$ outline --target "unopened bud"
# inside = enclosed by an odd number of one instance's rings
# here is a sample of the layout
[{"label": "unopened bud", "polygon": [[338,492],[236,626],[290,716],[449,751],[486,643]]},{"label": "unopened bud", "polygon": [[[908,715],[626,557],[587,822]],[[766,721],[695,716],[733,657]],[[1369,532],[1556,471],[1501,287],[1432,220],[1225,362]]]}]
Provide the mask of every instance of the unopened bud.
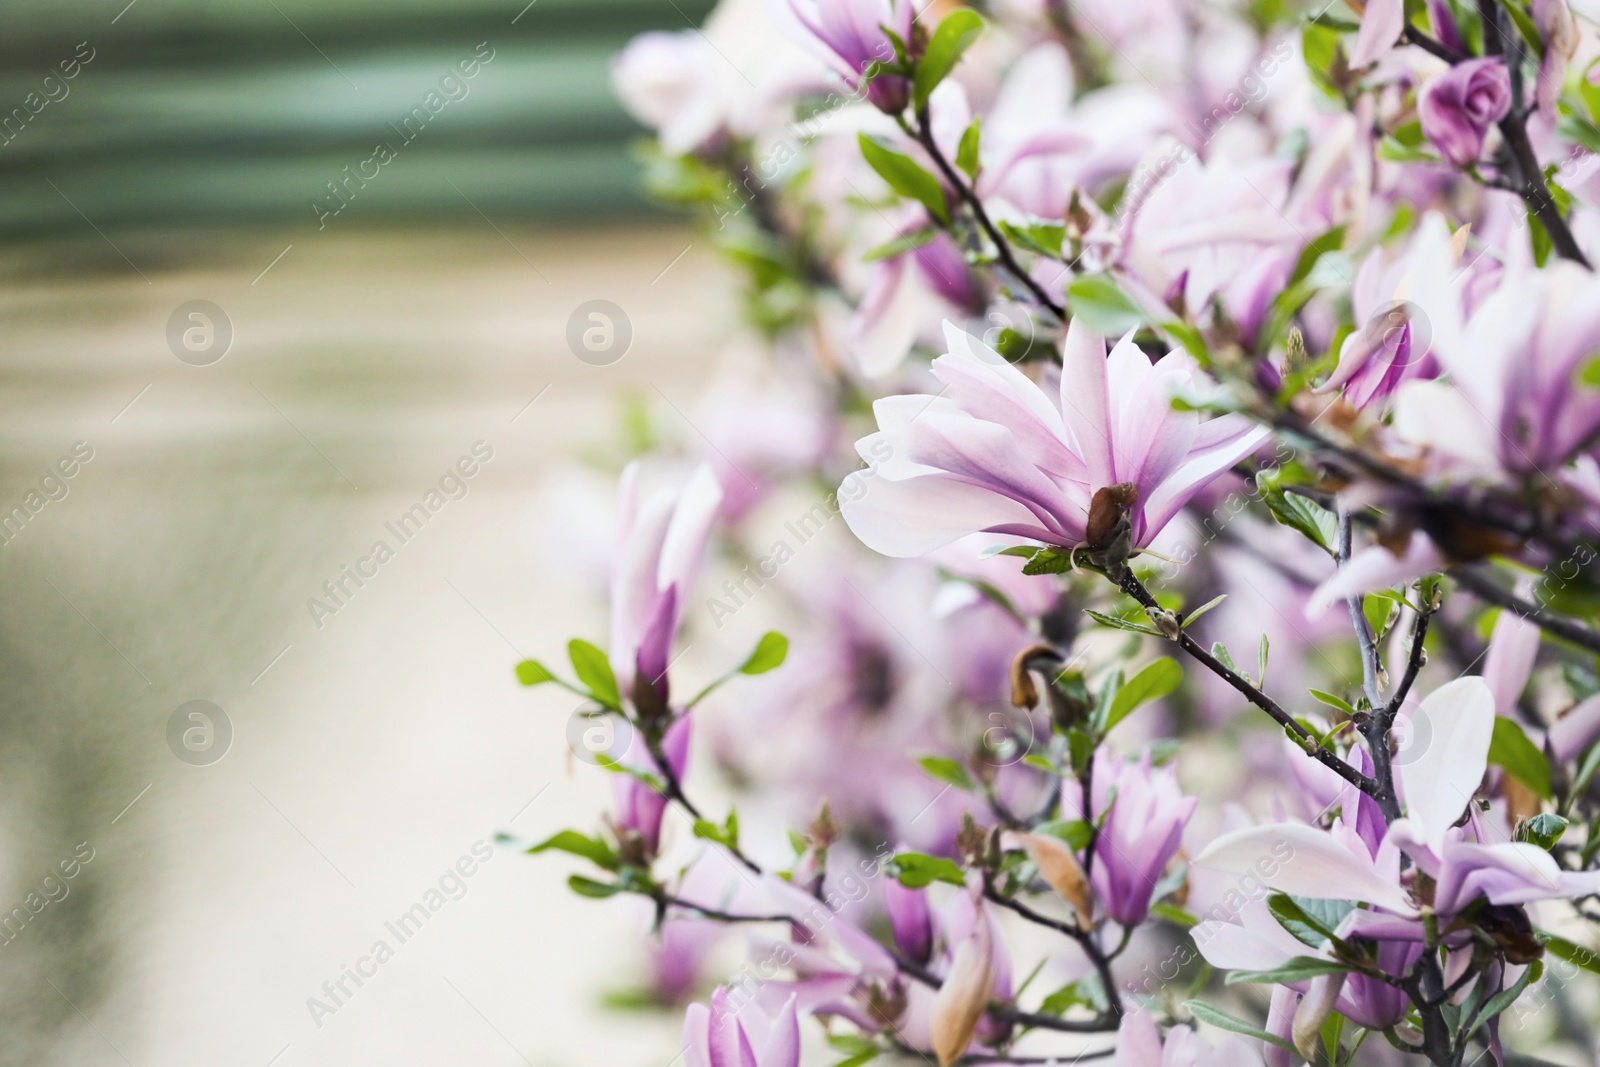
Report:
[{"label": "unopened bud", "polygon": [[1308,1061],[1315,1062],[1318,1055],[1321,1029],[1331,1013],[1341,993],[1345,978],[1343,973],[1331,975],[1324,975],[1313,979],[1294,1016],[1292,1030],[1293,1044]]},{"label": "unopened bud", "polygon": [[972,933],[956,950],[950,969],[934,999],[930,1029],[932,1046],[941,1067],[948,1067],[959,1059],[969,1045],[993,993],[994,981],[992,937],[987,916],[980,902],[977,906]]}]

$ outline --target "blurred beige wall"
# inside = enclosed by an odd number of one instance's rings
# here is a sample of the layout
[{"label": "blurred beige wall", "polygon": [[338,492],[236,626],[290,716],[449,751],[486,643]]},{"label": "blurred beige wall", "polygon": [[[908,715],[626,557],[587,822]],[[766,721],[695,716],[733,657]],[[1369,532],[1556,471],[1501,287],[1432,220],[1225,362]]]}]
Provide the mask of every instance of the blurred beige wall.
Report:
[{"label": "blurred beige wall", "polygon": [[[688,232],[668,227],[561,233],[481,226],[400,233],[346,230],[292,243],[267,233],[222,239],[155,237],[13,251],[3,261],[4,389],[0,391],[0,498],[8,508],[80,439],[95,456],[0,552],[3,658],[5,835],[0,890],[17,903],[81,841],[95,850],[64,899],[43,909],[0,954],[6,1063],[171,1065],[591,1064],[603,1034],[606,1064],[664,1067],[677,1052],[677,1019],[600,1012],[600,991],[626,984],[640,930],[619,907],[576,899],[562,885],[568,865],[497,850],[406,944],[385,929],[500,829],[535,838],[564,825],[591,826],[608,794],[602,774],[566,760],[567,700],[517,686],[510,671],[519,654],[553,653],[574,633],[604,634],[604,617],[594,599],[531,559],[525,530],[536,484],[577,448],[611,432],[619,390],[644,390],[687,412],[732,319],[729,284]],[[480,440],[494,458],[319,629],[306,603],[380,537]],[[564,339],[571,309],[599,297],[625,308],[635,335],[625,359],[601,368],[577,360]],[[173,309],[197,298],[224,308],[235,332],[230,352],[209,367],[181,363],[165,339]],[[193,698],[215,702],[233,724],[232,747],[218,763],[187,765],[168,746],[171,713]],[[396,953],[317,1026],[306,1002],[382,938]]]}]

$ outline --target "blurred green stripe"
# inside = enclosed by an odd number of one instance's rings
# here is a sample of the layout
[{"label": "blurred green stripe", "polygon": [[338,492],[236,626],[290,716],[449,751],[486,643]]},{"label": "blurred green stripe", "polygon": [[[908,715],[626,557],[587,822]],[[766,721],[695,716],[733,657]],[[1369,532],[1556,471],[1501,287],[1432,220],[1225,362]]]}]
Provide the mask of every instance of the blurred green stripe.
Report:
[{"label": "blurred green stripe", "polygon": [[[611,96],[610,59],[630,35],[648,28],[681,29],[706,14],[707,0],[539,0],[512,26],[521,5],[460,0],[442,15],[437,0],[253,0],[207,5],[140,0],[113,27],[108,20],[125,5],[23,1],[1,15],[0,119],[11,115],[80,39],[97,49],[60,100],[49,103],[0,148],[0,233],[70,232],[87,224],[62,193],[97,226],[221,224],[303,219],[316,231],[311,199],[328,196],[325,184],[370,157],[380,140],[400,150],[346,211],[371,221],[477,217],[446,177],[485,211],[504,218],[582,217],[645,210],[627,143],[640,132]],[[395,127],[484,39],[495,57],[405,146]]]}]

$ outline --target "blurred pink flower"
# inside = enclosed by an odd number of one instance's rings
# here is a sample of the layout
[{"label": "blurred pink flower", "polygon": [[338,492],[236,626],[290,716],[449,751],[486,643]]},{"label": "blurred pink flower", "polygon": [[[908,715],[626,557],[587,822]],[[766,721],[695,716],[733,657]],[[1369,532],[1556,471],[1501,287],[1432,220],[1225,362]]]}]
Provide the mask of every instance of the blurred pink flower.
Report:
[{"label": "blurred pink flower", "polygon": [[1360,69],[1378,60],[1397,43],[1404,28],[1405,16],[1403,0],[1366,0],[1356,40],[1348,60],[1352,69]]},{"label": "blurred pink flower", "polygon": [[623,697],[633,694],[636,676],[655,688],[658,701],[666,702],[666,675],[669,653],[691,585],[700,568],[709,533],[723,495],[710,466],[700,465],[680,491],[662,490],[642,501],[637,462],[625,469],[621,479],[618,546],[612,579],[610,661]]},{"label": "blurred pink flower", "polygon": [[[1433,317],[1461,319],[1465,284],[1438,284],[1445,279],[1456,279],[1467,272],[1455,270],[1467,233],[1454,240],[1442,216],[1431,212],[1424,217],[1408,251],[1385,266],[1382,249],[1374,249],[1363,262],[1351,290],[1355,329],[1341,344],[1337,368],[1318,391],[1343,390],[1344,399],[1357,409],[1386,404],[1403,381],[1436,376],[1439,362],[1433,354]],[[1431,309],[1418,302],[1423,293],[1444,303]]]},{"label": "blurred pink flower", "polygon": [[[925,328],[948,314],[967,315],[982,311],[983,295],[953,238],[940,231],[933,239],[907,252],[872,262],[865,292],[851,319],[848,336],[849,350],[862,373],[868,377],[881,377],[897,368]],[[894,232],[897,237],[915,232],[930,224],[924,211],[910,212]]]},{"label": "blurred pink flower", "polygon": [[612,84],[627,110],[642,123],[657,130],[662,147],[671,155],[685,154],[713,144],[726,130],[730,98],[723,64],[710,42],[698,31],[670,32],[652,31],[634,37],[612,63]]},{"label": "blurred pink flower", "polygon": [[[1406,381],[1395,396],[1395,430],[1402,439],[1430,447],[1439,458],[1470,476],[1530,475],[1550,479],[1581,449],[1592,446],[1600,425],[1600,390],[1575,382],[1579,371],[1600,347],[1600,277],[1573,263],[1561,260],[1537,271],[1526,264],[1507,268],[1495,289],[1463,320],[1444,295],[1418,300],[1428,309],[1436,352],[1446,379]],[[1417,280],[1435,286],[1448,285],[1448,277]]]},{"label": "blurred pink flower", "polygon": [[1175,1026],[1168,1033],[1164,1043],[1156,1023],[1146,1010],[1134,1010],[1123,1016],[1118,1032],[1115,1056],[1111,1067],[1261,1067],[1261,1057],[1240,1038],[1225,1035],[1214,1049],[1194,1030],[1186,1026]]},{"label": "blurred pink flower", "polygon": [[1447,72],[1426,82],[1418,92],[1417,108],[1422,130],[1449,162],[1457,166],[1465,166],[1480,159],[1488,129],[1505,117],[1511,107],[1511,83],[1509,70],[1498,56],[1467,60],[1454,66]]},{"label": "blurred pink flower", "polygon": [[730,1006],[726,988],[719,988],[712,995],[709,1006],[696,1003],[687,1008],[683,1029],[684,1057],[687,1067],[798,1067],[800,1060],[800,1038],[794,998],[774,1017],[770,1018],[751,1003],[737,1010]]}]

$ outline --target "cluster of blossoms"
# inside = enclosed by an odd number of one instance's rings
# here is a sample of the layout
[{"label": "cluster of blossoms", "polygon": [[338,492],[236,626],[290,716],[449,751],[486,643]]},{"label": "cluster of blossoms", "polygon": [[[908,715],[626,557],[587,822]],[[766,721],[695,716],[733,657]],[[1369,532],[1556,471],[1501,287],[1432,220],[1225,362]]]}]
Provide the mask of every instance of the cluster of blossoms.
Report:
[{"label": "cluster of blossoms", "polygon": [[[576,545],[569,558],[606,563],[611,591],[610,649],[571,642],[572,681],[537,660],[517,666],[523,684],[564,686],[615,746],[592,758],[616,785],[613,810],[527,847],[581,859],[573,890],[648,912],[649,1004],[681,1012],[689,1067],[798,1067],[814,1026],[839,1067],[881,1060],[1183,1067],[1594,1061],[1600,939],[1600,274],[1600,27],[1566,0],[1349,0],[1323,5],[1175,0],[724,0],[703,30],[643,35],[615,60],[618,94],[658,136],[643,148],[651,191],[698,214],[745,286],[741,366],[716,378],[679,440],[634,410],[611,551]],[[748,963],[730,972],[735,932],[748,934]],[[545,509],[573,527],[572,493]]]}]

